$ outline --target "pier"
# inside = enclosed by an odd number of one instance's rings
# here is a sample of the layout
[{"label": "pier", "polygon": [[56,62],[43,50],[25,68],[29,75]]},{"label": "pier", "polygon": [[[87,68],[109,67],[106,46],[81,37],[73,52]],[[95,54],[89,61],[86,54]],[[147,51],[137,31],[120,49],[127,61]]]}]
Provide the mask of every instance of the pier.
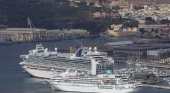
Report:
[{"label": "pier", "polygon": [[163,86],[155,85],[143,84],[144,87],[156,88],[161,89],[165,89],[170,90],[170,86]]},{"label": "pier", "polygon": [[170,65],[166,64],[154,63],[145,63],[141,62],[139,63],[143,66],[152,67],[161,68],[165,68],[170,69]]}]

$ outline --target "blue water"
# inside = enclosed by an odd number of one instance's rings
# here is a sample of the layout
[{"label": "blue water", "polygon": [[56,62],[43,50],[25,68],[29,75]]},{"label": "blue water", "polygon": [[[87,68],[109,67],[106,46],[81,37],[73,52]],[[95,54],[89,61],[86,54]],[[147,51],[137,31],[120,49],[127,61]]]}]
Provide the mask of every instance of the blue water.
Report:
[{"label": "blue water", "polygon": [[[53,91],[44,79],[40,79],[31,77],[31,76],[24,72],[23,73],[23,69],[19,66],[19,62],[20,62],[23,60],[19,58],[19,55],[23,54],[27,54],[29,50],[34,49],[36,44],[37,43],[23,43],[25,44],[10,45],[4,46],[0,46],[0,93],[67,93],[65,92],[57,91]],[[49,50],[54,50],[55,45],[59,50],[62,49],[69,49],[70,46],[79,46],[80,44],[73,40],[64,40],[66,41],[49,42],[45,42],[41,44],[45,45],[43,46],[49,48]],[[137,93],[152,93],[150,92],[157,93],[170,93],[170,90],[157,89],[151,88],[142,88],[142,90]],[[99,43],[99,38],[87,38],[83,39],[78,40],[84,44],[87,43]],[[165,82],[163,83],[159,83],[162,85],[167,85],[167,83]]]}]

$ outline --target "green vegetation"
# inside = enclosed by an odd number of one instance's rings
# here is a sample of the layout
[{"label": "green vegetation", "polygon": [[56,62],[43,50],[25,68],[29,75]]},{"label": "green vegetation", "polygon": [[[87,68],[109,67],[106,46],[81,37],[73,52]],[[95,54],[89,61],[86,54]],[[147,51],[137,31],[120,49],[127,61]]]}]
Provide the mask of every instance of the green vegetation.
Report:
[{"label": "green vegetation", "polygon": [[[39,28],[54,29],[85,29],[91,32],[91,34],[97,34],[100,32],[104,31],[108,28],[109,28],[111,24],[118,24],[122,23],[122,19],[121,18],[113,19],[104,19],[106,18],[100,19],[93,19],[93,13],[96,12],[102,12],[106,11],[109,12],[112,10],[102,7],[97,7],[99,8],[93,7],[95,3],[91,3],[88,7],[86,2],[80,2],[80,3],[76,5],[79,7],[76,7],[70,6],[70,2],[67,0],[0,0],[0,25],[8,25],[8,27],[28,27],[27,20],[28,16],[30,18],[33,23],[35,27]],[[105,2],[105,0],[101,0],[101,2]]]},{"label": "green vegetation", "polygon": [[166,19],[163,19],[161,20],[160,21],[161,24],[166,24],[170,23],[170,20]]},{"label": "green vegetation", "polygon": [[113,6],[112,9],[117,11],[121,9],[119,6]]},{"label": "green vegetation", "polygon": [[134,9],[137,10],[144,9],[144,7],[138,6],[134,6]]},{"label": "green vegetation", "polygon": [[123,19],[128,21],[123,22],[122,28],[127,28],[128,27],[133,28],[134,27],[138,27],[138,24],[139,22],[135,20],[130,19],[132,20]]}]

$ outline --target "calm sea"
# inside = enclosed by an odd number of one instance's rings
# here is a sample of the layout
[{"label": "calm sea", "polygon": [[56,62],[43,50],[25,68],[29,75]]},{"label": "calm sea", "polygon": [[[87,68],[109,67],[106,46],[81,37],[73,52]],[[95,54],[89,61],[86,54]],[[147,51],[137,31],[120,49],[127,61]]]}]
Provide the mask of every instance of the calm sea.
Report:
[{"label": "calm sea", "polygon": [[[35,48],[36,43],[25,43],[23,44],[0,46],[0,93],[67,93],[65,92],[57,91],[53,91],[50,87],[45,81],[44,79],[40,79],[31,77],[31,76],[24,72],[23,73],[23,69],[19,66],[19,62],[20,62],[23,60],[19,58],[19,55],[24,54],[28,54],[28,51]],[[68,40],[53,42],[42,42],[43,46],[49,48],[49,50],[54,50],[54,47],[56,47],[60,50],[61,49],[69,49],[70,46],[77,46],[81,45],[77,42],[80,42],[84,44],[87,43],[95,44],[93,43],[99,43],[100,38],[84,38],[86,39],[72,40]],[[151,88],[143,88],[142,90],[137,93],[170,93],[170,90],[157,89]],[[169,85],[165,82],[159,84],[163,85]],[[67,92],[70,93],[72,92]]]}]

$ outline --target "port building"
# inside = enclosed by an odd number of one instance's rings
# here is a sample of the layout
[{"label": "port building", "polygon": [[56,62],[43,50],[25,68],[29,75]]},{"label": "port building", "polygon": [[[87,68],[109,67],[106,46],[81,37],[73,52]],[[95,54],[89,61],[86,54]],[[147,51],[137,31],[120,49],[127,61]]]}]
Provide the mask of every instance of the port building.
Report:
[{"label": "port building", "polygon": [[[143,44],[143,43],[136,44],[134,41],[122,41],[118,42],[108,42],[104,44],[87,44],[83,46],[88,47],[92,47],[92,50],[95,47],[97,47],[97,50],[103,52],[107,52],[108,54],[108,56],[112,56],[115,62],[125,62],[131,60],[129,61],[138,62],[147,62],[159,60],[163,59],[167,59],[170,58],[169,54],[170,48],[170,44],[158,43],[148,43],[148,42]],[[74,46],[70,47],[70,52],[74,52],[79,48],[77,47],[72,47]]]},{"label": "port building", "polygon": [[115,36],[126,36],[135,35],[137,32],[137,28],[133,27],[134,28],[127,27],[129,28],[122,28],[122,24],[116,25],[114,24],[109,27],[111,28],[106,30],[108,31],[106,31],[108,35]]},{"label": "port building", "polygon": [[57,29],[49,30],[41,28],[33,28],[35,29],[29,28],[6,28],[8,29],[0,30],[0,41],[2,41],[6,39],[11,39],[13,41],[30,41],[34,36],[35,40],[37,38],[43,37],[50,36],[67,37],[66,36],[74,34],[78,34],[84,36],[88,36],[89,34],[90,33],[86,30],[80,29],[61,29],[63,30]]},{"label": "port building", "polygon": [[114,47],[113,48],[113,57],[116,63],[117,62],[125,62],[129,60],[136,62],[140,61],[141,62],[147,62],[151,60],[153,61],[155,60],[159,60],[161,59],[161,55],[162,57],[166,57],[162,55],[167,53],[166,51],[165,53],[165,50],[169,50],[170,48],[170,44],[167,44],[160,43],[156,44],[140,44],[142,45],[134,44],[124,46]]}]

